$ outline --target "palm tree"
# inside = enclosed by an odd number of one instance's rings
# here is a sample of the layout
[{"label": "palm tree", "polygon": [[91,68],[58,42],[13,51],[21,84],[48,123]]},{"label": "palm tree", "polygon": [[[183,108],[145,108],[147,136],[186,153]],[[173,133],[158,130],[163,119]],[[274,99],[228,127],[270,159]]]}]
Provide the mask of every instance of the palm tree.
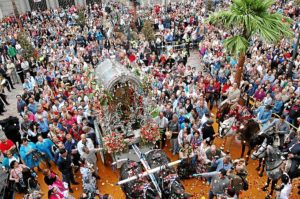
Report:
[{"label": "palm tree", "polygon": [[290,26],[291,20],[283,16],[282,14],[270,12],[270,7],[274,4],[274,0],[233,0],[232,4],[229,9],[216,12],[211,14],[208,19],[207,22],[213,25],[224,28],[230,30],[236,30],[233,35],[225,40],[224,45],[232,55],[239,57],[237,65],[235,80],[240,86],[241,77],[245,60],[245,55],[250,45],[250,42],[253,37],[259,37],[263,41],[270,43],[275,43],[279,41],[284,37],[290,37],[293,35]]}]

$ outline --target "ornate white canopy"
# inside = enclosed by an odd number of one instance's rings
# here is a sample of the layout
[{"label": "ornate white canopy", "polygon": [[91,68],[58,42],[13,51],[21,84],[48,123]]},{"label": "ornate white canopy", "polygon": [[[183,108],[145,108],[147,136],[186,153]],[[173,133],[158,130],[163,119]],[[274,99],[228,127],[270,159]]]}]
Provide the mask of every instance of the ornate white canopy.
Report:
[{"label": "ornate white canopy", "polygon": [[111,92],[113,91],[114,86],[118,84],[119,83],[124,83],[129,82],[134,84],[138,87],[140,87],[141,83],[138,77],[124,66],[120,63],[112,59],[106,59],[98,65],[96,69],[96,77],[98,78],[98,82],[102,85],[103,85],[105,89]]}]

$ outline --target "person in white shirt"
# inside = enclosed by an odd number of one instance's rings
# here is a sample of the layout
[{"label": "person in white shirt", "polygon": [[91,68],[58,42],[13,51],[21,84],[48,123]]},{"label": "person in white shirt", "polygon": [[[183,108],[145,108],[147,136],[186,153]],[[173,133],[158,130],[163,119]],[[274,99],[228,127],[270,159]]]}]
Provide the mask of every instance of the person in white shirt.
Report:
[{"label": "person in white shirt", "polygon": [[289,199],[289,195],[290,195],[292,189],[292,185],[289,177],[287,173],[283,173],[282,177],[281,178],[282,184],[280,188],[279,188],[277,193],[276,195],[276,199]]},{"label": "person in white shirt", "polygon": [[273,100],[270,93],[267,93],[267,95],[263,100],[263,104],[264,106],[271,105]]},{"label": "person in white shirt", "polygon": [[83,147],[87,147],[87,149],[91,151],[94,150],[94,145],[91,139],[86,137],[85,133],[84,135],[83,133],[80,137],[81,137],[81,139],[77,144],[77,148],[78,152],[80,155],[81,157],[84,154]]},{"label": "person in white shirt", "polygon": [[237,83],[235,83],[234,82],[233,87],[229,88],[227,92],[226,91],[227,99],[222,102],[221,105],[221,106],[225,103],[230,102],[228,103],[233,103],[238,102],[239,98],[240,100],[240,95],[241,91],[238,88]]},{"label": "person in white shirt", "polygon": [[186,127],[181,130],[180,131],[178,137],[178,143],[180,147],[183,147],[185,142],[190,143],[192,136],[192,134],[190,132],[190,128]]},{"label": "person in white shirt", "polygon": [[157,116],[154,120],[155,122],[158,126],[161,133],[161,148],[164,148],[166,141],[166,137],[165,133],[168,126],[168,120],[164,115],[162,111],[161,113],[160,111],[159,116]]},{"label": "person in white shirt", "polygon": [[21,68],[24,70],[24,74],[27,74],[29,71],[29,64],[27,60],[23,60],[21,63]]},{"label": "person in white shirt", "polygon": [[78,124],[82,124],[82,120],[83,118],[87,118],[87,115],[85,111],[84,111],[82,106],[79,106],[78,109],[77,122]]}]

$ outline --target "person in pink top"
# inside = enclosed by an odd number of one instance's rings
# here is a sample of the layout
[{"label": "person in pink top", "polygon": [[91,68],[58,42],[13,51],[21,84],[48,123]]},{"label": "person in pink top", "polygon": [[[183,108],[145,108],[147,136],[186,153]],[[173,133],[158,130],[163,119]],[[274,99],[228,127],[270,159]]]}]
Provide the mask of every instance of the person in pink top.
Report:
[{"label": "person in pink top", "polygon": [[61,193],[57,187],[53,186],[49,186],[48,197],[48,199],[63,199],[65,198],[63,193]]}]

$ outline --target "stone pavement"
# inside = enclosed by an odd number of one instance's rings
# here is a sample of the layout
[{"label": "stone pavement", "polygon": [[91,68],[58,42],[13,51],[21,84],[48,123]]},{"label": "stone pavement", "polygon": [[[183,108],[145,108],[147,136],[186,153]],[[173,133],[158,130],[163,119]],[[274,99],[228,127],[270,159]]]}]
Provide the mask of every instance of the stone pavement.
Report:
[{"label": "stone pavement", "polygon": [[13,86],[17,89],[12,89],[9,93],[5,87],[5,93],[7,96],[7,100],[10,104],[9,106],[5,105],[5,109],[8,110],[0,116],[0,120],[1,120],[10,116],[19,116],[19,115],[17,111],[17,102],[16,95],[21,94],[22,94],[22,84],[20,83]]},{"label": "stone pavement", "polygon": [[[8,99],[7,100],[10,104],[10,105],[5,107],[7,111],[5,112],[3,116],[0,116],[0,120],[1,120],[10,116],[16,116],[20,118],[21,119],[21,117],[19,117],[19,115],[17,111],[17,104],[16,95],[18,94],[22,94],[22,86],[21,84],[17,84],[16,86],[15,84],[16,89],[12,89],[12,92],[7,92],[7,89],[5,89],[5,94],[6,94]],[[191,55],[188,59],[188,61],[187,65],[189,65],[196,68],[197,71],[200,70],[200,60],[198,52],[195,50],[196,51],[191,51]]]}]

